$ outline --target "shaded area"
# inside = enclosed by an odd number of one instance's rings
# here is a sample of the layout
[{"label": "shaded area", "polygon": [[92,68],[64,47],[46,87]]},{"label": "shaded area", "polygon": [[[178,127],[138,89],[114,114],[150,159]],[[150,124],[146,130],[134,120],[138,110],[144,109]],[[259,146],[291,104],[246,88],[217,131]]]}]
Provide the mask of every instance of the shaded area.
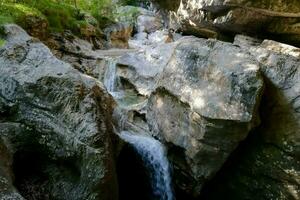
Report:
[{"label": "shaded area", "polygon": [[15,185],[24,198],[28,199],[39,200],[43,199],[47,200],[50,198],[48,189],[44,188],[48,181],[48,177],[42,170],[46,164],[45,156],[39,153],[31,151],[19,151],[15,153],[14,158],[13,169],[15,177]]},{"label": "shaded area", "polygon": [[142,200],[140,199],[147,200],[156,200],[152,193],[150,178],[148,170],[144,164],[142,159],[137,153],[132,146],[126,144],[123,148],[118,158],[117,163],[117,173],[118,175],[120,200]]},{"label": "shaded area", "polygon": [[265,78],[266,88],[260,107],[260,114],[262,122],[260,126],[253,130],[249,135],[230,156],[222,167],[211,181],[204,185],[200,198],[201,200],[228,199],[234,200],[245,199],[299,199],[300,186],[298,181],[299,179],[299,158],[294,146],[289,140],[295,135],[294,129],[298,120],[293,117],[293,113],[282,89],[278,89],[271,81]]},{"label": "shaded area", "polygon": [[[52,185],[55,181],[57,185],[61,185],[60,180],[75,182],[79,181],[81,175],[79,170],[76,166],[76,161],[71,159],[69,160],[53,160],[47,155],[47,151],[43,151],[43,147],[33,144],[23,148],[15,153],[13,159],[13,171],[15,177],[14,184],[24,198],[34,200],[40,200],[57,199],[58,197],[52,194],[54,189]],[[65,186],[61,188],[63,190]]]}]

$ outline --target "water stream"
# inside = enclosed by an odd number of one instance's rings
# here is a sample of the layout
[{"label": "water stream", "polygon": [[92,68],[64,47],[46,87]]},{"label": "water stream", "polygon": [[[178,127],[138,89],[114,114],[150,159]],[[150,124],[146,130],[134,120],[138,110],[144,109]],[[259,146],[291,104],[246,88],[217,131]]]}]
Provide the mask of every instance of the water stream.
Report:
[{"label": "water stream", "polygon": [[[147,173],[150,175],[151,186],[153,195],[155,199],[164,200],[174,200],[171,181],[170,168],[165,149],[163,145],[157,140],[149,136],[133,134],[127,131],[123,131],[121,128],[119,135],[123,140],[132,145],[136,152],[140,155],[143,162],[148,171]],[[107,67],[105,73],[103,82],[108,91],[115,99],[122,108],[122,99],[126,99],[129,98],[125,95],[129,92],[123,91],[118,86],[121,84],[118,76],[117,75],[117,64],[115,59],[111,58],[107,60]],[[120,116],[120,119],[126,119],[126,116]],[[127,123],[122,120],[121,124]],[[124,100],[132,103],[133,101]]]},{"label": "water stream", "polygon": [[124,130],[120,135],[122,139],[132,145],[134,148],[142,158],[143,161],[150,173],[150,177],[153,195],[162,200],[172,200],[174,199],[171,185],[171,181],[170,168],[168,160],[166,156],[166,152],[164,146],[157,140],[151,137],[140,135],[133,134]]}]

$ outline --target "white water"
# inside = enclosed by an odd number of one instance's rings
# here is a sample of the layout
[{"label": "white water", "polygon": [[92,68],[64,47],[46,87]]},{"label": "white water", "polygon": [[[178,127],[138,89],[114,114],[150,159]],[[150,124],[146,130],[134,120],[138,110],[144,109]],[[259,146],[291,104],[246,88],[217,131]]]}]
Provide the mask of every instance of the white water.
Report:
[{"label": "white water", "polygon": [[104,79],[103,81],[105,86],[107,90],[113,97],[117,99],[122,98],[123,94],[122,96],[123,93],[119,91],[117,91],[117,86],[119,79],[117,75],[117,64],[115,60],[116,59],[111,58],[106,61],[107,63],[107,67],[105,72]]},{"label": "white water", "polygon": [[144,163],[149,170],[151,174],[151,182],[154,195],[158,197],[161,200],[172,200],[174,199],[171,185],[171,181],[170,168],[168,160],[166,156],[165,148],[163,146],[159,141],[151,137],[136,135],[126,131],[122,131],[120,135],[121,138],[132,145],[141,156]]},{"label": "white water", "polygon": [[116,61],[115,63],[114,59],[108,59],[107,62],[107,68],[105,72],[104,79],[104,84],[108,91],[109,92],[114,92],[116,89]]}]

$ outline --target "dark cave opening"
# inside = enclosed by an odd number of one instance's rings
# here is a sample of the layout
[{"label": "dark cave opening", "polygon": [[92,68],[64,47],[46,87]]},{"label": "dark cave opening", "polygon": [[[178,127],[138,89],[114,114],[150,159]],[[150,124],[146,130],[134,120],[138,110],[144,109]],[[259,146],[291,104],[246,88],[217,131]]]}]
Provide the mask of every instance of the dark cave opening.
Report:
[{"label": "dark cave opening", "polygon": [[39,145],[32,144],[29,146],[24,146],[14,154],[13,159],[13,166],[12,166],[14,177],[14,185],[19,192],[25,199],[32,200],[42,200],[59,199],[57,194],[53,196],[53,187],[61,182],[72,182],[77,183],[81,175],[78,166],[76,166],[76,158],[53,159],[49,157],[49,153]]},{"label": "dark cave opening", "polygon": [[155,196],[152,194],[152,190],[151,185],[149,172],[146,166],[145,166],[141,157],[135,150],[133,147],[128,144],[126,144],[121,151],[117,161],[117,171],[119,186],[119,192],[120,200],[156,200]]},{"label": "dark cave opening", "polygon": [[27,199],[40,200],[46,200],[50,199],[49,195],[49,191],[45,191],[47,190],[45,186],[48,181],[48,176],[42,171],[47,163],[45,157],[40,153],[28,150],[25,151],[17,151],[14,155],[13,170],[15,178],[14,183],[15,186],[19,191],[22,196]]}]

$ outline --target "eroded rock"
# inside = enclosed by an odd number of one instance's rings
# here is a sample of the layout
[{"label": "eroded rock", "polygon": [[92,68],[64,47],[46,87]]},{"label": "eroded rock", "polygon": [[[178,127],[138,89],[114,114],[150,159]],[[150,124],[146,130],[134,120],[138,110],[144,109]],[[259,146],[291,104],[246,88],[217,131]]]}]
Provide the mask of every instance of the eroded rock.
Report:
[{"label": "eroded rock", "polygon": [[35,39],[31,38],[19,27],[15,25],[6,25],[3,30],[6,43],[0,50],[0,110],[1,114],[0,121],[0,154],[1,158],[0,165],[0,193],[1,199],[114,199],[118,199],[117,194],[118,189],[114,167],[113,149],[111,143],[113,136],[111,121],[111,117],[114,101],[103,88],[102,84],[94,79],[80,73],[69,65],[55,58],[47,47]]}]

